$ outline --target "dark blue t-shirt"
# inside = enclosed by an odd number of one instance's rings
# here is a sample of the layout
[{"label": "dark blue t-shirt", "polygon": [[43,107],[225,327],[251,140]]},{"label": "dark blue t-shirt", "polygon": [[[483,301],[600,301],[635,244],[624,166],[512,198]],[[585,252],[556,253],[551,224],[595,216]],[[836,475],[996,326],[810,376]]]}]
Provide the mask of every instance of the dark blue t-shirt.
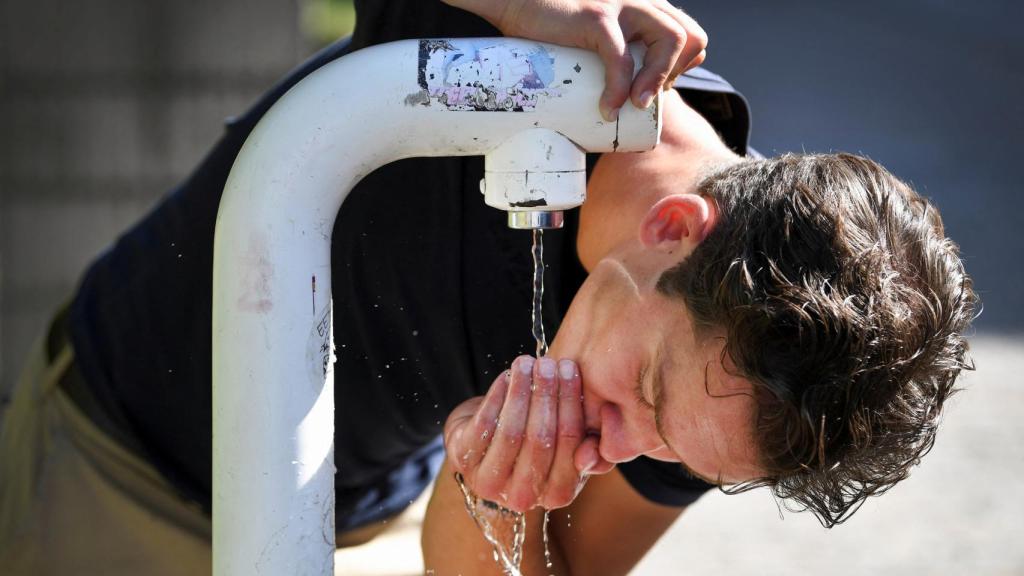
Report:
[{"label": "dark blue t-shirt", "polygon": [[[484,204],[477,188],[483,172],[482,158],[431,158],[401,160],[371,173],[352,190],[337,216],[332,242],[332,272],[337,363],[335,367],[338,527],[351,524],[340,516],[435,441],[450,410],[466,399],[484,393],[497,374],[518,354],[532,352],[530,234],[507,228],[505,214]],[[390,10],[377,10],[372,2],[360,4],[360,24],[350,46],[345,40],[327,48],[299,67],[243,115],[228,122],[224,135],[196,170],[89,267],[72,305],[70,329],[77,365],[91,395],[114,431],[151,461],[181,492],[209,509],[211,494],[211,305],[214,223],[223,185],[243,141],[268,108],[297,81],[352,48],[403,38],[441,36],[496,36],[497,32],[479,19],[436,2],[390,2]],[[735,151],[746,153],[749,118],[745,101],[717,76],[695,69],[676,84],[689,103],[706,116]],[[564,230],[544,235],[547,270],[544,307],[548,333],[552,334],[585,275],[575,255],[576,213],[570,212]],[[685,506],[709,487],[688,477],[679,467],[642,458],[619,466],[629,482],[643,495],[658,503]]]}]

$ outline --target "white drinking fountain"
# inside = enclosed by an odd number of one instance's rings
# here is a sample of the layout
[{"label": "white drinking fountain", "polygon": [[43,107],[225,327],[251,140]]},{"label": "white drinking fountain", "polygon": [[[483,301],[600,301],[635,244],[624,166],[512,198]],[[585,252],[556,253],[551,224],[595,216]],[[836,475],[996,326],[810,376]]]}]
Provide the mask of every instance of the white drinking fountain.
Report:
[{"label": "white drinking fountain", "polygon": [[[658,143],[660,124],[658,101],[645,111],[626,103],[615,122],[603,122],[597,107],[605,76],[603,63],[591,52],[516,39],[405,40],[360,50],[323,66],[293,87],[264,115],[243,146],[228,177],[219,209],[214,246],[213,303],[213,571],[214,575],[332,576],[334,548],[334,401],[330,245],[335,216],[348,193],[361,178],[380,166],[406,157],[485,155],[485,179],[480,183],[487,204],[509,212],[509,225],[518,228],[561,227],[561,211],[581,205],[586,196],[584,152],[647,151]],[[421,193],[411,181],[408,194]]]}]

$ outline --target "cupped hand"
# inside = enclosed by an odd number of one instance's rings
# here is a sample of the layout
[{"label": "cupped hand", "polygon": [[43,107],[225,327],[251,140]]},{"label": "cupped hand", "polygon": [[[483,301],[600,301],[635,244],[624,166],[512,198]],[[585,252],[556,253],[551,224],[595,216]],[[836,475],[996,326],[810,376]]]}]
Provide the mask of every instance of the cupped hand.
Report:
[{"label": "cupped hand", "polygon": [[[610,121],[617,117],[618,110],[629,97],[638,108],[648,107],[657,91],[670,88],[676,77],[703,62],[708,41],[707,35],[697,22],[666,0],[444,0],[449,4],[469,10],[488,20],[504,34],[588,49],[598,53],[606,67],[606,85],[599,104],[603,116]],[[634,63],[626,45],[633,41],[642,41],[647,48],[642,68],[634,79]]]},{"label": "cupped hand", "polygon": [[587,474],[606,470],[597,453],[597,439],[585,435],[580,374],[576,365],[571,360],[535,359],[521,355],[511,367],[497,378],[486,395],[468,400],[454,409],[445,425],[444,435],[448,458],[454,470],[461,473],[467,486],[478,496],[519,512],[524,512],[538,506],[549,509],[567,506],[577,495]]}]

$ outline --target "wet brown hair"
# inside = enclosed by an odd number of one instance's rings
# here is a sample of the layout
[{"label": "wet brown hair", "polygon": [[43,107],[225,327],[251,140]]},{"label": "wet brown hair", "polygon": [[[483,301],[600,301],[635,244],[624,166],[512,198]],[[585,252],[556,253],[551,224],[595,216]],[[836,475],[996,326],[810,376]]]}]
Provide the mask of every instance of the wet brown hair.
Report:
[{"label": "wet brown hair", "polygon": [[714,174],[701,183],[698,191],[718,203],[719,224],[685,261],[661,275],[657,288],[686,302],[698,334],[725,333],[724,354],[752,384],[757,407],[753,424],[764,477],[728,489],[731,493],[768,485],[776,496],[813,511],[826,527],[845,521],[869,496],[880,494],[908,476],[910,468],[933,446],[940,413],[962,369],[971,369],[964,333],[973,319],[976,297],[955,246],[946,236],[937,209],[874,161],[848,154],[823,155],[787,155],[772,159],[743,161]]}]

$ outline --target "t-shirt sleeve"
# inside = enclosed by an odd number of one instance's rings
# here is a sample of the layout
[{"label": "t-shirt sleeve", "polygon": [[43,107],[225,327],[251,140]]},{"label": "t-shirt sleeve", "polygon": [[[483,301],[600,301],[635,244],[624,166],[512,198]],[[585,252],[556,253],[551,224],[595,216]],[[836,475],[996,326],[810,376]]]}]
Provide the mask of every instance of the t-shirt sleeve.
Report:
[{"label": "t-shirt sleeve", "polygon": [[617,466],[619,470],[633,489],[648,500],[661,505],[683,507],[690,505],[714,486],[692,477],[679,465],[675,463],[663,462],[642,456],[634,460]]}]

